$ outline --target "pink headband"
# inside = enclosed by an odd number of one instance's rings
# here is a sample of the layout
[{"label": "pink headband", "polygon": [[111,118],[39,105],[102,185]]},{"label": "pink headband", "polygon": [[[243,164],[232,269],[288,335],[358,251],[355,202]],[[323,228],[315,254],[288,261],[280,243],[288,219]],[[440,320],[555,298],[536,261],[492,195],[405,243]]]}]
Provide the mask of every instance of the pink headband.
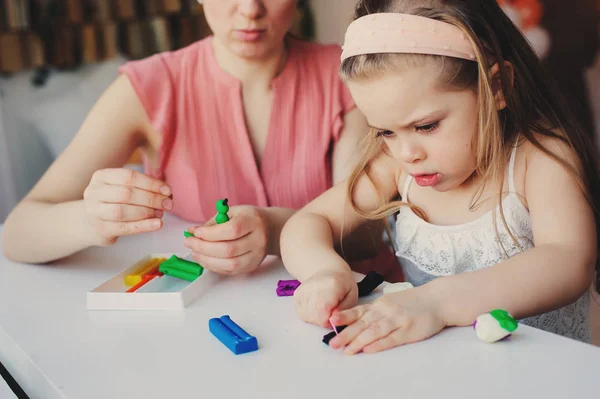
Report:
[{"label": "pink headband", "polygon": [[398,13],[381,13],[367,15],[357,19],[350,24],[346,32],[342,55],[342,61],[350,57],[363,54],[388,53],[415,53],[445,56],[470,60],[475,60],[475,53],[471,44],[466,35],[457,27],[448,23],[424,17]]}]

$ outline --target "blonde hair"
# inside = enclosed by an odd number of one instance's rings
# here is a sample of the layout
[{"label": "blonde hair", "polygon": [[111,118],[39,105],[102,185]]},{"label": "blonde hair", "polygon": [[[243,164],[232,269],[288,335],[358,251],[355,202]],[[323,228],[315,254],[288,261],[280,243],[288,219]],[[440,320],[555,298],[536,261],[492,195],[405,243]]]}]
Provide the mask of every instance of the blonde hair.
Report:
[{"label": "blonde hair", "polygon": [[[398,12],[426,17],[446,22],[460,28],[473,45],[477,62],[441,56],[414,54],[371,54],[354,56],[343,61],[339,72],[345,81],[370,78],[382,73],[397,71],[403,67],[418,67],[426,64],[439,66],[440,78],[453,89],[473,89],[478,97],[478,128],[473,140],[477,165],[476,173],[485,181],[499,181],[503,187],[505,169],[509,159],[512,145],[520,138],[528,141],[564,166],[576,180],[594,210],[596,221],[600,220],[598,210],[600,180],[597,155],[590,139],[576,123],[572,113],[543,69],[534,51],[494,0],[361,0],[356,7],[356,18],[373,13]],[[398,211],[400,207],[409,206],[426,219],[424,212],[402,200],[385,201],[374,211],[361,210],[356,204],[354,192],[360,178],[365,175],[370,179],[370,165],[386,148],[383,141],[372,131],[366,138],[362,157],[348,179],[348,196],[355,211],[365,219],[382,219]],[[565,143],[579,156],[583,176],[569,163],[543,146],[535,136],[539,134],[558,139]],[[504,110],[497,112],[489,66],[498,64],[503,93],[507,104]],[[519,243],[510,230],[501,207],[498,207],[503,225],[519,248]],[[505,67],[505,61],[511,63],[515,71],[513,85]],[[483,186],[476,194],[472,206],[477,202],[483,190]],[[600,276],[595,287],[600,293]],[[501,188],[497,194],[500,202],[503,194]]]}]

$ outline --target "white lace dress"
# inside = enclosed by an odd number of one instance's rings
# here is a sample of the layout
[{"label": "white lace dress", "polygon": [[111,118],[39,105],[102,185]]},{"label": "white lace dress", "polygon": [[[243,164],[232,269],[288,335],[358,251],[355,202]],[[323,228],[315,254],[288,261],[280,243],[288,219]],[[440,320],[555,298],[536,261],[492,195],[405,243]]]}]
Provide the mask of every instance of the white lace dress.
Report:
[{"label": "white lace dress", "polygon": [[[396,253],[404,269],[407,280],[415,286],[424,284],[438,277],[473,271],[494,265],[520,252],[520,248],[515,244],[502,223],[499,210],[491,211],[474,221],[459,225],[449,226],[440,226],[431,224],[418,217],[409,207],[403,207],[397,215],[395,235],[398,250]],[[589,294],[587,292],[573,303],[557,310],[520,320],[524,324],[581,341],[590,342],[589,309]],[[529,212],[516,194],[514,186],[514,168],[516,146],[511,155],[508,175],[509,193],[502,202],[503,209],[508,226],[524,251],[534,246]],[[413,179],[409,176],[403,189],[402,198],[408,202],[408,192]],[[494,215],[497,220],[496,228],[493,221]]]}]

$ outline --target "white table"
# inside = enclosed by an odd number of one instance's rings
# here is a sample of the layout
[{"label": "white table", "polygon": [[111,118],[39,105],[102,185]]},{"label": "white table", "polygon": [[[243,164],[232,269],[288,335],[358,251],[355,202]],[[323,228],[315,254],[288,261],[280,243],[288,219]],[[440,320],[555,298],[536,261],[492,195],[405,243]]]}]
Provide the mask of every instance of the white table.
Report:
[{"label": "white table", "polygon": [[[187,223],[169,218],[162,232],[121,240],[111,248],[95,248],[53,265],[39,266],[15,264],[0,256],[0,359],[32,399],[178,398],[400,398],[480,398],[543,398],[595,397],[598,391],[597,374],[600,369],[600,349],[523,326],[510,341],[491,345],[478,341],[472,328],[448,329],[430,340],[373,355],[346,356],[324,345],[321,340],[327,330],[301,322],[295,316],[291,297],[276,297],[276,281],[290,277],[282,267],[267,268],[256,275],[222,279],[184,312],[87,311],[85,293],[119,272],[134,261],[150,252],[183,252],[182,234]],[[259,340],[259,352],[235,356],[208,332],[208,318],[229,314],[236,322]]]},{"label": "white table", "polygon": [[17,399],[17,397],[10,388],[6,382],[1,376],[0,378],[0,398],[3,399]]}]

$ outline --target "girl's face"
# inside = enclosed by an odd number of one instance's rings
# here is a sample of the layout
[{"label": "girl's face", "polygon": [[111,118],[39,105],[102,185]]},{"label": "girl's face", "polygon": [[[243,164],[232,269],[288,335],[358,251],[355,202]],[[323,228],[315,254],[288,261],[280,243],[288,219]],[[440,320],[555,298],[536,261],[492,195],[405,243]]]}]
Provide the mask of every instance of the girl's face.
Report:
[{"label": "girl's face", "polygon": [[257,60],[266,58],[281,50],[283,39],[291,27],[295,16],[297,0],[203,0],[204,10],[207,21],[216,39],[220,41],[229,51],[242,58]]},{"label": "girl's face", "polygon": [[377,76],[348,82],[348,86],[358,107],[365,115],[369,123],[384,140],[389,149],[389,153],[397,160],[405,173],[412,175],[419,186],[428,186],[440,192],[451,190],[460,186],[472,175],[476,168],[476,159],[472,143],[477,127],[477,94],[470,90],[451,91],[439,83],[438,72],[432,65],[418,68],[407,68],[400,72],[387,72]]}]

